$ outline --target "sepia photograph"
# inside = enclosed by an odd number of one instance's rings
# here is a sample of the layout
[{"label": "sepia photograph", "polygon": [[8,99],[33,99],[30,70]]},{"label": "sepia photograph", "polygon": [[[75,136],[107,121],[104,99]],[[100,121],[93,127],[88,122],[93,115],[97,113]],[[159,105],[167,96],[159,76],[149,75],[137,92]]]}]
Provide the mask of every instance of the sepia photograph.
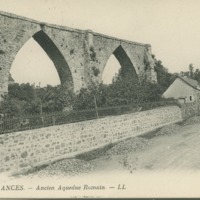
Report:
[{"label": "sepia photograph", "polygon": [[177,198],[181,197],[190,198],[200,197],[200,42],[200,0],[33,0],[0,0],[0,199],[11,198],[170,198]]}]

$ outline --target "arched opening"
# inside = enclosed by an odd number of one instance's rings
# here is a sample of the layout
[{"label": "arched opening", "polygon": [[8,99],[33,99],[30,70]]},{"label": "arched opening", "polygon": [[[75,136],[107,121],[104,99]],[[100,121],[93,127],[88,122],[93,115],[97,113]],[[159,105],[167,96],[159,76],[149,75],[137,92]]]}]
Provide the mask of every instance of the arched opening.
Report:
[{"label": "arched opening", "polygon": [[42,31],[39,31],[30,38],[24,45],[20,50],[15,58],[10,71],[12,77],[16,82],[21,83],[25,83],[29,82],[30,83],[43,86],[50,85],[54,86],[60,84],[64,85],[73,90],[73,81],[70,69],[65,59],[59,50],[49,37]]},{"label": "arched opening", "polygon": [[104,69],[102,76],[102,82],[105,84],[111,84],[114,77],[118,74],[121,68],[122,74],[132,76],[136,79],[138,79],[138,77],[134,67],[130,59],[124,50],[121,45],[113,52],[113,53],[109,58]]},{"label": "arched opening", "polygon": [[102,76],[102,81],[103,83],[109,85],[107,84],[111,84],[114,77],[118,74],[121,67],[120,63],[119,62],[113,54],[109,57],[109,58],[104,69]]},{"label": "arched opening", "polygon": [[10,72],[11,76],[9,78],[9,84],[13,77],[14,82],[21,84],[24,83],[28,83],[33,84],[36,86],[46,87],[44,86],[49,85],[55,86],[60,84],[60,79],[55,67],[53,63],[49,58],[46,53],[36,41],[32,38],[30,38],[19,51],[11,67]]}]

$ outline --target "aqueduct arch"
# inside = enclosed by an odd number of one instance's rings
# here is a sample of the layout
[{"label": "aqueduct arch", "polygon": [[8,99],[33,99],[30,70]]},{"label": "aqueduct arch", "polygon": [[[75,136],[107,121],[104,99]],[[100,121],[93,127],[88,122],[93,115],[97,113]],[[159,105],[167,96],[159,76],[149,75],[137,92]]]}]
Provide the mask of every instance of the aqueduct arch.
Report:
[{"label": "aqueduct arch", "polygon": [[[131,74],[136,79],[138,79],[138,72],[137,68],[135,68],[129,57],[121,45],[119,45],[113,52],[109,57],[109,59],[111,55],[114,55],[115,57],[118,61],[120,65],[122,70],[127,74]],[[105,64],[102,74],[102,76],[105,69],[106,65]],[[107,60],[106,64],[108,62]]]},{"label": "aqueduct arch", "polygon": [[[101,82],[102,74],[107,61],[110,55],[114,54],[120,63],[124,68],[131,69],[138,78],[146,76],[150,81],[156,81],[156,73],[153,69],[154,61],[153,63],[149,44],[145,44],[133,42],[116,38],[93,32],[89,30],[81,30],[39,22],[38,21],[3,12],[0,12],[0,94],[7,92],[8,86],[8,79],[10,68],[15,57],[20,48],[32,37],[36,40],[45,51],[54,64],[60,77],[61,83],[73,88],[75,92],[78,91],[83,87],[87,87],[89,83],[93,80]],[[99,73],[94,73],[94,69],[98,69]]]},{"label": "aqueduct arch", "polygon": [[41,30],[33,35],[34,40],[40,45],[47,54],[54,64],[59,76],[61,84],[67,86],[67,88],[73,89],[74,88],[73,84],[73,80],[70,69],[64,57],[60,52],[59,50],[49,37]]},{"label": "aqueduct arch", "polygon": [[[30,38],[32,38],[37,42],[47,55],[49,58],[53,63],[59,77],[60,81],[60,83],[68,89],[73,90],[74,86],[73,83],[73,79],[68,65],[65,59],[59,50],[53,42],[47,35],[44,31],[41,30],[37,32]],[[16,57],[18,53],[24,46],[30,39],[29,37],[28,41],[26,41],[24,45],[23,43],[22,46],[16,54]],[[48,77],[48,72],[46,74]]]}]

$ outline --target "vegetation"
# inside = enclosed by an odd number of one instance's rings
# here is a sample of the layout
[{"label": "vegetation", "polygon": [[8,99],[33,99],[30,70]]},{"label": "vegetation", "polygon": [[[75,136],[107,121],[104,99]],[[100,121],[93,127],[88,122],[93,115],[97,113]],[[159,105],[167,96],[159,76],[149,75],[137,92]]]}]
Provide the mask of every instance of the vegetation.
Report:
[{"label": "vegetation", "polygon": [[0,112],[6,114],[10,116],[26,115],[37,114],[54,112],[58,112],[61,111],[65,108],[70,106],[73,99],[74,94],[72,92],[68,91],[63,87],[59,85],[59,86],[54,87],[49,85],[48,86],[43,88],[35,87],[34,85],[30,85],[29,83],[19,85],[18,83],[14,83],[14,84],[9,85],[8,92],[8,94],[3,96],[3,100],[0,107]]},{"label": "vegetation", "polygon": [[91,83],[87,88],[82,88],[78,94],[74,94],[73,92],[68,90],[63,86],[59,85],[54,87],[49,85],[46,87],[42,88],[31,85],[29,83],[20,85],[17,83],[9,85],[8,91],[7,95],[3,96],[3,101],[1,102],[0,111],[2,113],[11,116],[26,115],[48,113],[55,112],[59,112],[65,110],[73,110],[95,109],[95,103],[98,107],[102,107],[122,105],[135,104],[148,102],[152,102],[161,100],[161,95],[166,89],[172,81],[172,74],[170,74],[162,64],[162,62],[155,59],[155,70],[157,73],[158,83],[148,83],[144,80],[139,80],[130,73],[124,72],[123,69],[118,72],[120,73],[113,78],[112,84],[108,85]]},{"label": "vegetation", "polygon": [[174,78],[173,74],[169,73],[167,68],[164,67],[162,63],[162,61],[158,60],[157,61],[154,57],[155,63],[155,70],[157,74],[157,79],[158,83],[162,89],[162,91],[165,91],[167,89],[174,79],[172,78]]},{"label": "vegetation", "polygon": [[189,64],[189,70],[185,72],[183,71],[180,72],[181,77],[182,76],[185,76],[192,79],[197,80],[200,85],[200,71],[197,67],[195,70],[193,64]]}]

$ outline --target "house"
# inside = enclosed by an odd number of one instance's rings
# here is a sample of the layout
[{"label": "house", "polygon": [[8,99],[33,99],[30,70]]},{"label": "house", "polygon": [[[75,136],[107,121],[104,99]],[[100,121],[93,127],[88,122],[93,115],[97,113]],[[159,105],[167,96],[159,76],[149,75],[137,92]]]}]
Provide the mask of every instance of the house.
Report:
[{"label": "house", "polygon": [[173,82],[163,94],[162,97],[165,98],[171,98],[178,99],[180,103],[186,103],[193,102],[197,100],[198,96],[200,93],[200,86],[199,86],[197,81],[184,76],[185,77],[177,76]]}]

